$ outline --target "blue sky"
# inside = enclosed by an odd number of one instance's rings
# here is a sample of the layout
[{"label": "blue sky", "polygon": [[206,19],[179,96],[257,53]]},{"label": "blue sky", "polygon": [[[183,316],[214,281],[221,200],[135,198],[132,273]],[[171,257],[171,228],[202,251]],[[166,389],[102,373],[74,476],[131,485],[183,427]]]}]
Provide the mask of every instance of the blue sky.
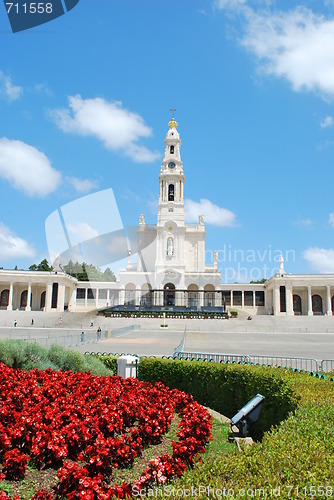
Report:
[{"label": "blue sky", "polygon": [[[224,281],[247,281],[269,276],[277,267],[280,252],[285,258],[285,270],[290,273],[334,272],[334,204],[333,200],[334,126],[334,1],[311,0],[300,3],[294,0],[181,0],[177,3],[151,0],[81,0],[73,10],[48,24],[15,34],[11,32],[4,5],[0,5],[0,185],[2,208],[0,214],[0,266],[25,268],[49,256],[44,223],[51,213],[85,195],[112,187],[124,227],[136,226],[140,213],[145,213],[147,222],[155,223],[159,188],[158,178],[171,107],[175,107],[182,143],[181,154],[186,178],[187,220],[196,223],[197,215],[204,213],[207,232],[207,261],[216,248],[219,252],[219,265]],[[112,206],[99,207],[97,217],[108,220],[112,215]],[[94,235],[94,228],[87,224],[75,229],[86,237]]]}]

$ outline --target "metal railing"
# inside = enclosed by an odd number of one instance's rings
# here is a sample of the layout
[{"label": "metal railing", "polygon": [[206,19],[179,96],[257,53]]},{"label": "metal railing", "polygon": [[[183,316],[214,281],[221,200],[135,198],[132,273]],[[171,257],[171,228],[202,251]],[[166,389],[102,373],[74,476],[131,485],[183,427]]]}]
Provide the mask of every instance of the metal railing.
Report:
[{"label": "metal railing", "polygon": [[99,340],[104,340],[108,339],[108,331],[101,331],[98,339],[96,332],[85,332],[79,331],[75,332],[75,334],[72,330],[70,334],[64,335],[56,335],[58,336],[50,335],[34,337],[15,337],[15,340],[19,340],[27,342],[32,342],[37,343],[47,348],[54,344],[56,345],[60,345],[64,347],[72,347],[99,342]]},{"label": "metal railing", "polygon": [[322,360],[320,366],[320,371],[325,372],[330,372],[334,371],[334,360],[332,359],[324,359],[326,360]]},{"label": "metal railing", "polygon": [[317,360],[313,358],[291,357],[281,356],[259,355],[249,355],[250,361],[251,363],[263,365],[264,364],[274,366],[290,368],[302,370],[307,371],[319,371],[319,365]]},{"label": "metal railing", "polygon": [[183,345],[181,340],[180,345],[173,351],[173,357],[179,359],[202,360],[213,361],[219,363],[223,362],[256,364],[263,365],[268,365],[272,366],[290,368],[303,371],[318,372],[329,372],[334,371],[334,360],[327,360],[319,361],[314,358],[292,357],[282,356],[241,354],[221,353],[195,352],[182,350]]},{"label": "metal railing", "polygon": [[141,325],[131,325],[124,327],[120,328],[112,329],[112,338],[117,338],[122,337],[135,330],[139,330],[141,329]]},{"label": "metal railing", "polygon": [[201,360],[199,359],[211,361],[219,363],[221,362],[242,363],[250,362],[249,356],[245,355],[237,354],[215,353],[206,353],[183,351],[174,352],[174,357],[180,359]]}]

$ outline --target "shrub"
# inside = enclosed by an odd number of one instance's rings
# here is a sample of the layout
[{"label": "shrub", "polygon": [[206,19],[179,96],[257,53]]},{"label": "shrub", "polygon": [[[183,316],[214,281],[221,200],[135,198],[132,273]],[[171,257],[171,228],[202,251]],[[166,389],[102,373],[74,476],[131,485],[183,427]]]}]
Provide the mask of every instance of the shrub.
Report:
[{"label": "shrub", "polygon": [[3,467],[2,471],[5,475],[7,480],[18,480],[24,477],[27,466],[28,457],[26,455],[16,448],[13,448],[5,453],[3,463]]},{"label": "shrub", "polygon": [[153,383],[160,381],[171,388],[176,388],[191,394],[199,403],[209,407],[230,418],[253,397],[259,392],[266,398],[258,421],[254,426],[252,435],[256,438],[260,438],[264,432],[269,430],[272,425],[276,425],[286,418],[289,412],[296,408],[299,397],[293,391],[292,382],[285,372],[266,367],[230,364],[205,363],[189,361],[170,360],[155,358],[140,359],[138,375],[139,379]]},{"label": "shrub", "polygon": [[93,356],[95,357],[101,361],[114,375],[117,374],[117,356],[109,355],[104,355],[98,354]]},{"label": "shrub", "polygon": [[36,343],[30,342],[11,340],[0,341],[0,361],[12,368],[17,368],[29,371],[35,368],[39,370],[45,370],[49,368],[53,370],[69,370],[77,372],[79,371],[86,372],[91,371],[92,374],[102,376],[114,375],[101,361],[101,360],[95,357],[87,357],[76,351],[67,349],[57,345],[52,345],[49,350]]},{"label": "shrub", "polygon": [[15,340],[5,340],[0,342],[0,362],[4,362],[8,366],[14,368],[20,368],[23,364],[25,359],[24,350],[24,342]]},{"label": "shrub", "polygon": [[85,356],[85,360],[89,370],[90,370],[92,374],[100,376],[111,376],[118,372],[116,367],[116,372],[108,367],[108,366],[104,364],[102,360],[94,356]]},{"label": "shrub", "polygon": [[[241,453],[235,452],[204,464],[197,463],[193,470],[188,472],[174,484],[174,488],[188,488],[192,485],[201,485],[205,487],[234,490],[234,492],[256,488],[264,490],[266,497],[295,498],[303,497],[317,498],[321,496],[328,497],[333,495],[332,487],[334,479],[334,415],[333,411],[334,399],[334,387],[332,382],[313,378],[305,374],[295,374],[288,371],[287,375],[291,380],[291,384],[295,393],[303,395],[295,412],[291,412],[288,417],[276,428],[265,434],[262,441],[255,444]],[[257,497],[265,495],[258,492]],[[276,494],[271,494],[274,488]]]},{"label": "shrub", "polygon": [[50,361],[48,357],[48,350],[36,343],[28,342],[23,345],[23,349],[24,357],[20,366],[20,369],[24,369],[28,371],[34,368],[42,369],[39,367],[42,365],[49,367]]}]

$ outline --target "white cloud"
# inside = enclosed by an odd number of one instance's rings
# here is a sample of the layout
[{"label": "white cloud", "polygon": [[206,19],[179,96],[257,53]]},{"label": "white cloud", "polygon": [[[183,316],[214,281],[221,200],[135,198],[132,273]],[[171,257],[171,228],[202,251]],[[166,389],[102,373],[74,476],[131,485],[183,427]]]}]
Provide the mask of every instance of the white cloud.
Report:
[{"label": "white cloud", "polygon": [[262,69],[268,73],[288,80],[295,91],[299,91],[305,89],[311,91],[318,91],[325,95],[334,95],[334,21],[326,19],[303,7],[298,7],[291,11],[277,13],[257,14],[253,11],[248,11],[248,27],[242,43],[246,48],[255,54],[262,63]]},{"label": "white cloud", "polygon": [[221,227],[231,226],[235,226],[235,214],[231,211],[214,204],[209,200],[205,199],[201,199],[199,203],[189,199],[185,199],[185,217],[188,222],[198,222],[198,215],[204,215],[204,220],[206,223]]},{"label": "white cloud", "polygon": [[334,122],[332,116],[326,116],[322,122],[320,124],[321,128],[326,128],[332,126]]},{"label": "white cloud", "polygon": [[32,257],[35,256],[35,249],[28,242],[21,238],[17,236],[6,226],[0,221],[0,259],[5,260],[3,261],[10,260],[16,258]]},{"label": "white cloud", "polygon": [[259,68],[262,72],[287,80],[295,91],[305,90],[318,92],[325,98],[334,97],[334,21],[301,6],[288,11],[279,11],[273,12],[270,7],[265,10],[257,11],[241,0],[217,0],[216,5],[222,9],[239,4],[238,12],[243,15],[244,25],[240,40],[241,45],[256,56],[259,64]]},{"label": "white cloud", "polygon": [[98,182],[95,180],[86,179],[82,179],[74,177],[67,177],[66,180],[74,187],[77,192],[81,194],[85,194],[98,187]]},{"label": "white cloud", "polygon": [[329,216],[329,221],[328,221],[330,225],[334,227],[334,213],[330,213]]},{"label": "white cloud", "polygon": [[247,0],[216,0],[215,2],[215,6],[219,9],[233,9],[238,8],[246,4]]},{"label": "white cloud", "polygon": [[158,152],[154,152],[143,146],[136,144],[141,138],[150,137],[152,134],[152,129],[145,124],[143,118],[139,115],[124,109],[120,101],[109,102],[102,98],[84,99],[79,95],[69,97],[69,109],[55,109],[50,112],[50,117],[62,131],[76,134],[84,136],[92,136],[97,138],[102,141],[105,147],[110,150],[122,151],[125,155],[137,162],[153,162],[161,156]]},{"label": "white cloud", "polygon": [[334,249],[327,249],[315,247],[310,247],[304,251],[303,254],[304,259],[307,261],[311,268],[320,273],[334,273]]},{"label": "white cloud", "polygon": [[34,196],[43,197],[56,190],[61,180],[61,174],[52,167],[50,162],[46,155],[37,149],[23,142],[16,140],[10,140],[6,138],[0,138],[0,178],[7,180],[14,188],[21,190],[30,196]]},{"label": "white cloud", "polygon": [[67,224],[66,228],[70,236],[80,237],[81,241],[82,241],[98,237],[99,235],[99,231],[94,228],[87,223],[83,222],[77,222],[74,224]]},{"label": "white cloud", "polygon": [[1,71],[0,72],[0,96],[2,96],[10,102],[19,99],[23,92],[23,88],[19,86],[15,85],[13,85],[11,78],[7,76]]},{"label": "white cloud", "polygon": [[301,227],[311,228],[314,224],[314,221],[310,219],[302,219],[298,218],[298,220],[294,221],[294,224]]},{"label": "white cloud", "polygon": [[55,94],[54,93],[50,87],[45,83],[38,83],[40,84],[35,84],[33,88],[34,91],[40,94],[43,94],[48,96],[51,97]]}]

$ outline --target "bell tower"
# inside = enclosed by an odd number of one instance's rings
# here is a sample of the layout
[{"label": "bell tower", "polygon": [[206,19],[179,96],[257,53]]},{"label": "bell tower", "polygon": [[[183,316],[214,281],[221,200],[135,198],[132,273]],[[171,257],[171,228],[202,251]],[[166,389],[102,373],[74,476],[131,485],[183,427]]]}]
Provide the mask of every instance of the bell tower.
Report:
[{"label": "bell tower", "polygon": [[178,124],[173,117],[169,124],[169,129],[166,135],[164,157],[162,163],[159,177],[160,185],[160,193],[158,211],[158,226],[163,226],[166,222],[171,220],[180,226],[184,226],[184,188],[185,178],[183,172],[183,166],[180,154],[181,141],[177,129]]}]

